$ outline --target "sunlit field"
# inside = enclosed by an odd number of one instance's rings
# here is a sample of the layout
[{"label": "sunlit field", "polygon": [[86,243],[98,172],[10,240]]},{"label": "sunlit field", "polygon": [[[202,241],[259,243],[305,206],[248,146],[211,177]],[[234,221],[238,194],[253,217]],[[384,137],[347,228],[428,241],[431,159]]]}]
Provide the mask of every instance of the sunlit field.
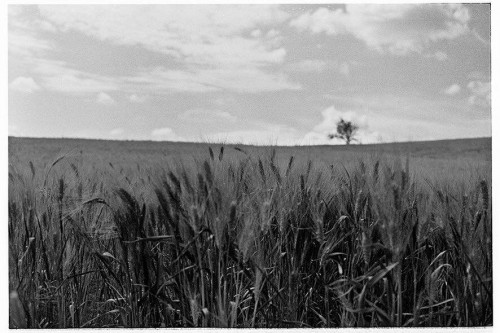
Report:
[{"label": "sunlit field", "polygon": [[35,328],[167,327],[263,327],[267,328],[485,326],[492,324],[491,138],[374,145],[296,147],[261,147],[241,145],[49,139],[9,138],[9,263],[10,327]]}]

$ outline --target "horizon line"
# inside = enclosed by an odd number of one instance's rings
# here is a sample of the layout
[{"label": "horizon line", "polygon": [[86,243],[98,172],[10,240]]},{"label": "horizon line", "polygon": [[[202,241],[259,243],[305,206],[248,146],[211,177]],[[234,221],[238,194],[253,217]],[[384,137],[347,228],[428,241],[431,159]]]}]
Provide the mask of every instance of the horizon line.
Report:
[{"label": "horizon line", "polygon": [[228,145],[237,145],[261,147],[304,147],[319,146],[317,147],[326,146],[348,146],[346,147],[360,146],[393,144],[408,144],[413,143],[436,142],[446,141],[467,140],[488,139],[492,140],[492,136],[474,137],[447,138],[443,139],[436,139],[396,141],[369,143],[354,143],[348,145],[344,143],[335,144],[337,143],[327,144],[293,144],[287,145],[269,144],[249,143],[227,142],[220,141],[222,142],[198,141],[170,141],[166,140],[128,139],[118,139],[96,138],[72,137],[40,137],[20,136],[8,135],[8,139],[14,138],[19,139],[34,139],[57,140],[75,140],[98,141],[123,142],[135,142],[156,143],[189,144],[205,144]]}]

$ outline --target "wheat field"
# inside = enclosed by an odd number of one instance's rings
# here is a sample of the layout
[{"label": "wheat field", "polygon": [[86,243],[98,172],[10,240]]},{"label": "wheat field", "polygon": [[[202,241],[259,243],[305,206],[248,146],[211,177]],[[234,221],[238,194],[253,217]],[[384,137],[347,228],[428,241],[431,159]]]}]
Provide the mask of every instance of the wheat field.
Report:
[{"label": "wheat field", "polygon": [[470,142],[459,147],[451,143],[422,144],[384,151],[388,146],[300,148],[267,147],[263,148],[220,144],[177,144],[128,143],[72,142],[9,138],[9,213],[8,222],[9,254],[10,328],[211,327],[263,327],[267,328],[492,326],[492,288],[491,165],[491,139]]}]

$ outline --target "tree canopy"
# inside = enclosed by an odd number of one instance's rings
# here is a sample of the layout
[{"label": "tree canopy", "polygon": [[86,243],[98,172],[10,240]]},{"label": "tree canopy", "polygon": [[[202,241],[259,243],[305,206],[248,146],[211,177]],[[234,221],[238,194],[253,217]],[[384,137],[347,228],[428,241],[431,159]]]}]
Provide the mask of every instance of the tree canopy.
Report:
[{"label": "tree canopy", "polygon": [[340,120],[337,124],[337,126],[336,133],[330,134],[328,135],[329,139],[332,139],[337,138],[345,141],[346,145],[348,145],[353,141],[358,141],[355,137],[356,133],[358,132],[359,128],[356,124],[350,121],[345,121],[344,119],[340,119]]}]

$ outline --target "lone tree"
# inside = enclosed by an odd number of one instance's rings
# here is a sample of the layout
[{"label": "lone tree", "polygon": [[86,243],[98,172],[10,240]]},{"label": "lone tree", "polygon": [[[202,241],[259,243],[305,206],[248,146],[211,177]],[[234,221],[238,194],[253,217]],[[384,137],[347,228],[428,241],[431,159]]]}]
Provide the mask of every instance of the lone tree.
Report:
[{"label": "lone tree", "polygon": [[344,119],[340,119],[340,120],[337,124],[337,133],[327,135],[329,139],[332,139],[337,138],[345,141],[346,145],[350,145],[351,141],[356,141],[358,140],[354,138],[359,128],[357,125],[350,121],[345,121]]}]

